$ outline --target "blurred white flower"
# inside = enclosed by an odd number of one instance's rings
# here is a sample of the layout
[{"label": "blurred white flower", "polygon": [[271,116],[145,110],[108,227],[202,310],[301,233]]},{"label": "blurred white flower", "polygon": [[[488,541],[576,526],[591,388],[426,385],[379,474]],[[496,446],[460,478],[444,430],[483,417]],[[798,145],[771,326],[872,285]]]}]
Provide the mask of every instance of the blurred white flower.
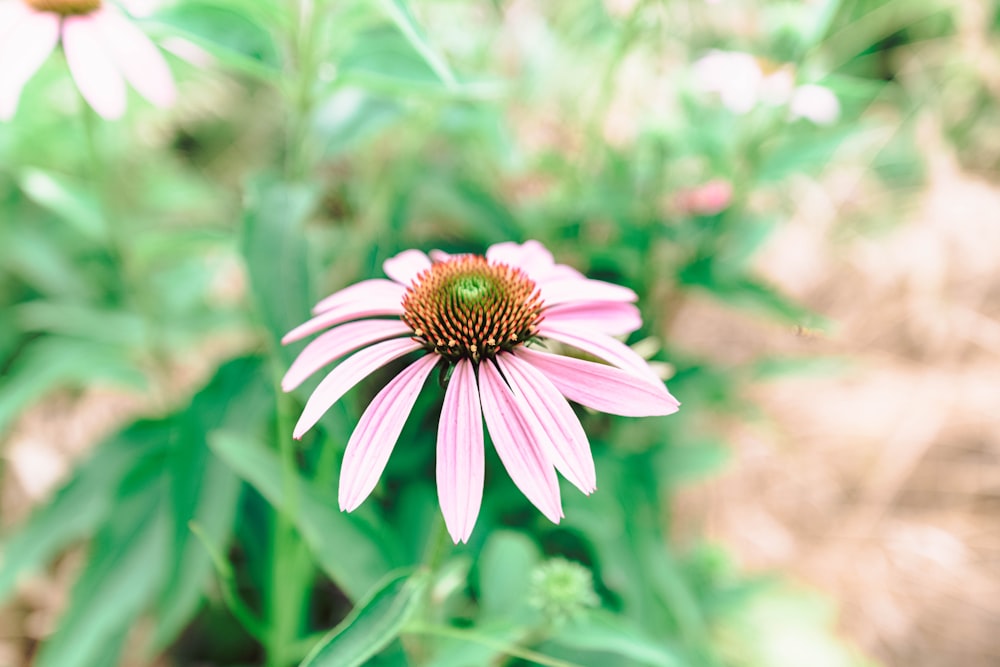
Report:
[{"label": "blurred white flower", "polygon": [[790,99],[794,86],[794,79],[790,69],[783,67],[766,72],[759,59],[747,53],[712,50],[693,64],[692,70],[695,86],[705,92],[718,94],[723,105],[736,114],[748,113],[760,103],[773,104],[784,104]]},{"label": "blurred white flower", "polygon": [[836,122],[840,116],[840,104],[838,98],[830,89],[814,84],[807,84],[798,87],[794,92],[789,106],[790,116],[794,119],[804,118],[818,125],[830,125]]},{"label": "blurred white flower", "polygon": [[792,65],[771,66],[768,62],[747,53],[713,50],[692,64],[692,74],[695,87],[703,92],[717,95],[724,106],[735,114],[746,114],[761,104],[774,106],[789,105],[789,115],[792,120],[803,118],[819,125],[829,125],[836,122],[840,115],[840,105],[836,95],[829,89],[812,83],[795,87],[795,72]]}]

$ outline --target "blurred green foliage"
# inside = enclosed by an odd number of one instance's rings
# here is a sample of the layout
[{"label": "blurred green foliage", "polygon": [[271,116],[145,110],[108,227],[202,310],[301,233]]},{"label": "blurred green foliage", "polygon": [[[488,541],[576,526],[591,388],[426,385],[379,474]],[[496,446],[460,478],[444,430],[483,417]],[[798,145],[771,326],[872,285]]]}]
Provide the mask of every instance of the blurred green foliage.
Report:
[{"label": "blurred green foliage", "polygon": [[[86,555],[66,609],[34,660],[41,667],[105,667],[117,663],[128,638],[146,660],[161,654],[174,664],[361,665],[570,665],[867,665],[836,639],[823,604],[774,580],[746,578],[718,548],[671,546],[670,495],[679,485],[716,472],[729,458],[711,423],[715,415],[746,414],[740,384],[799,365],[778,360],[765,367],[719,367],[671,344],[671,323],[683,299],[706,297],[791,326],[823,327],[823,319],[782,295],[753,273],[755,254],[788,214],[787,184],[819,171],[882,122],[865,111],[883,108],[898,127],[889,142],[862,153],[872,175],[892,185],[918,183],[923,173],[912,144],[913,91],[898,81],[897,53],[956,33],[956,9],[943,3],[899,0],[597,2],[175,0],[142,23],[151,34],[177,47],[170,61],[183,93],[175,109],[157,113],[136,104],[125,122],[103,125],[77,100],[61,59],[53,58],[27,87],[19,116],[0,131],[0,433],[55,392],[111,385],[152,396],[151,415],[98,444],[51,499],[4,535],[0,600],[11,599],[19,579],[81,545]],[[564,523],[550,526],[515,489],[495,460],[488,460],[486,497],[470,544],[452,548],[440,524],[432,480],[438,391],[426,389],[373,498],[351,515],[337,511],[336,482],[343,446],[381,377],[350,393],[299,446],[291,441],[291,420],[316,382],[284,397],[274,383],[300,348],[277,343],[322,295],[378,273],[382,261],[407,247],[481,252],[492,242],[533,238],[547,244],[561,262],[638,291],[646,325],[634,336],[671,368],[670,387],[685,407],[673,417],[630,421],[581,412],[594,449],[600,488],[592,497],[566,494]],[[750,52],[766,72],[784,67],[794,84],[823,84],[840,100],[839,120],[826,125],[790,117],[787,100],[736,113],[700,86],[691,64],[712,49]],[[530,605],[533,572],[558,556],[592,572],[597,605],[558,623]],[[211,341],[223,341],[231,357],[193,397],[179,400],[168,387],[173,368],[189,357],[203,358]],[[693,190],[714,179],[731,185],[731,199],[711,211],[688,204]],[[969,74],[977,115],[997,115],[980,80]],[[958,117],[950,129],[956,138],[974,135],[976,124]],[[140,617],[152,619],[153,632],[130,635]]]}]

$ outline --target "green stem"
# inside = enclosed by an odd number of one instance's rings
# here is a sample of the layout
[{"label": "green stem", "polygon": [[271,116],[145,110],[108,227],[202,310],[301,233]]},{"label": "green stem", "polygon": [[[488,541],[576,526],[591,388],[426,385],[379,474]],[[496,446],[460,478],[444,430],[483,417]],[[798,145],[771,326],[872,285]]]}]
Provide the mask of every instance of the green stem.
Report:
[{"label": "green stem", "polygon": [[[282,470],[283,503],[277,508],[272,531],[270,580],[268,584],[268,630],[265,641],[266,667],[286,667],[297,644],[312,585],[314,570],[307,549],[295,530],[293,520],[299,508],[299,474],[294,443],[291,436],[293,425],[290,401],[280,388],[280,356],[274,352],[273,356],[277,404],[276,434]],[[309,124],[314,104],[312,88],[318,64],[314,55],[317,25],[313,0],[290,0],[290,20],[288,40],[289,73],[295,84],[288,101],[290,111],[286,137],[285,178],[293,183],[305,179],[309,164],[307,156]]]},{"label": "green stem", "polygon": [[282,667],[288,663],[290,650],[298,641],[314,574],[309,554],[294,527],[294,518],[300,506],[299,474],[296,459],[295,445],[292,439],[292,417],[290,400],[281,390],[277,378],[281,376],[276,364],[276,434],[281,464],[283,496],[274,518],[268,602],[268,629],[265,640],[268,667]]}]

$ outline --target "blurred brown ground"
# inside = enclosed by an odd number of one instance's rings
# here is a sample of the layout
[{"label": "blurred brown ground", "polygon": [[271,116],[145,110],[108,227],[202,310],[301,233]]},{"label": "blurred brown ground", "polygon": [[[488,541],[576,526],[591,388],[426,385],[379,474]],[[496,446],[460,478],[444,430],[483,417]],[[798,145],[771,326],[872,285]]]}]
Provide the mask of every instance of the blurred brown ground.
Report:
[{"label": "blurred brown ground", "polygon": [[912,194],[901,224],[877,234],[844,231],[843,209],[866,206],[865,193],[851,171],[827,174],[823,187],[804,181],[796,190],[800,211],[759,256],[759,270],[785,292],[832,319],[835,329],[824,335],[783,328],[702,300],[689,300],[674,320],[673,343],[723,362],[742,363],[765,355],[830,356],[844,361],[837,370],[780,378],[751,387],[750,398],[766,416],[754,422],[735,421],[727,428],[735,459],[723,475],[684,491],[678,510],[682,523],[735,551],[741,564],[752,570],[788,572],[826,591],[839,601],[843,631],[868,653],[895,667],[989,667],[1000,664],[1000,315],[1000,187],[962,171],[938,132],[935,118],[920,125],[920,142],[930,166],[928,187]]}]

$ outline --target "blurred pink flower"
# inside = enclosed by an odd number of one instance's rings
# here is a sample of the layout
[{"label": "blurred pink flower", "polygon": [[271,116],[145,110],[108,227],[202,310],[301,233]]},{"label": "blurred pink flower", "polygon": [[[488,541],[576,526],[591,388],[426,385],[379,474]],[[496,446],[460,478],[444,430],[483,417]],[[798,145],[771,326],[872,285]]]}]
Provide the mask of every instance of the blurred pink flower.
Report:
[{"label": "blurred pink flower", "polygon": [[144,97],[157,106],[169,106],[175,98],[174,82],[165,60],[149,38],[116,8],[99,0],[0,0],[0,121],[13,118],[23,88],[61,41],[70,71],[83,97],[96,112],[106,119],[116,119],[123,115],[126,105],[126,80]]},{"label": "blurred pink flower", "polygon": [[676,195],[676,206],[686,213],[691,213],[699,215],[714,215],[728,208],[732,200],[733,190],[731,182],[721,179],[713,179],[698,186],[681,191]]},{"label": "blurred pink flower", "polygon": [[[437,434],[437,489],[446,525],[455,543],[468,540],[480,510],[484,478],[484,418],[498,455],[517,487],[547,518],[557,523],[563,515],[556,470],[587,495],[596,489],[596,473],[587,437],[566,398],[602,412],[630,416],[669,415],[679,406],[644,360],[612,336],[630,333],[642,325],[634,291],[585,277],[570,267],[554,263],[551,253],[538,242],[494,244],[484,256],[432,253],[433,260],[418,250],[408,250],[386,261],[383,268],[391,280],[369,279],[332,294],[314,308],[315,317],[287,334],[282,343],[290,343],[334,325],[304,348],[283,379],[282,388],[288,392],[332,361],[360,349],[329,372],[310,397],[293,432],[296,439],[312,428],[328,409],[363,378],[392,361],[411,353],[423,353],[384,387],[367,408],[347,444],[341,472],[338,502],[348,512],[359,506],[374,489],[425,381],[435,368],[450,372]],[[533,349],[526,344],[541,339],[554,340],[609,362],[604,364]]]}]

